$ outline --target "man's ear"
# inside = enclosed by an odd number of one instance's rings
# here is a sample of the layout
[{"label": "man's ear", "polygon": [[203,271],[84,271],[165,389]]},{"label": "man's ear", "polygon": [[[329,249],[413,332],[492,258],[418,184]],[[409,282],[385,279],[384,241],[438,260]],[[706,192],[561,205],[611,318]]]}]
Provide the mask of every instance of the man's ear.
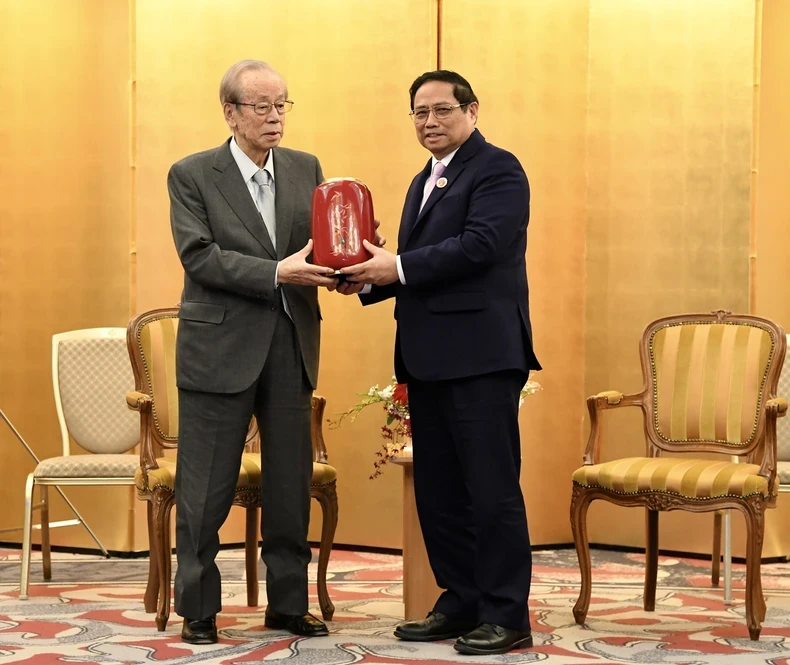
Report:
[{"label": "man's ear", "polygon": [[477,102],[472,102],[469,106],[469,111],[473,116],[473,124],[476,124],[478,117],[479,106]]},{"label": "man's ear", "polygon": [[227,124],[232,128],[236,128],[236,120],[234,114],[234,105],[227,102],[223,104],[223,114]]}]

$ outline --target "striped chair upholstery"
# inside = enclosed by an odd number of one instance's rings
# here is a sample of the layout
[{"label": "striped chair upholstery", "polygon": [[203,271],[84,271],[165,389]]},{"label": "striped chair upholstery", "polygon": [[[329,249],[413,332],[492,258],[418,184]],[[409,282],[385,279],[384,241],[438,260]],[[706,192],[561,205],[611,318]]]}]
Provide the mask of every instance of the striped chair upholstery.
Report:
[{"label": "striped chair upholstery", "polygon": [[[748,448],[755,438],[763,404],[767,371],[775,347],[770,332],[759,326],[690,322],[658,328],[648,340],[653,406],[652,426],[659,442],[669,442],[686,446],[693,452],[701,442],[717,443],[730,447],[734,455]],[[759,475],[759,465],[713,460],[663,457],[634,457],[580,468],[573,475],[573,482],[586,486],[596,486],[619,493],[662,492],[697,499],[770,494],[767,479]]]},{"label": "striped chair upholstery", "polygon": [[770,332],[760,327],[746,325],[690,323],[659,328],[650,339],[650,354],[655,410],[654,414],[656,431],[661,438],[668,441],[713,441],[726,443],[736,449],[752,442],[756,433],[763,399],[767,368],[774,346]]},{"label": "striped chair upholstery", "polygon": [[[574,613],[577,623],[584,623],[590,601],[590,557],[586,531],[586,509],[595,498],[626,506],[641,506],[647,509],[645,610],[654,610],[658,545],[658,512],[664,510],[717,511],[734,508],[743,511],[748,527],[746,616],[750,637],[757,640],[766,611],[759,579],[765,508],[775,507],[777,490],[775,433],[788,402],[775,396],[788,339],[779,325],[765,319],[720,311],[707,315],[686,315],[658,320],[647,327],[643,335],[640,354],[646,387],[638,394],[626,395],[613,391],[601,392],[587,399],[592,429],[584,457],[584,465],[572,474],[571,522],[582,575],[582,585]],[[644,412],[647,448],[644,455],[600,462],[599,458],[602,436],[601,421],[603,410],[635,405]],[[790,441],[785,452],[790,476]]]},{"label": "striped chair upholstery", "polygon": [[[261,453],[244,453],[242,457],[241,469],[237,486],[240,490],[260,488],[262,480]],[[158,458],[159,467],[148,472],[148,491],[161,486],[171,490],[175,487],[176,465],[172,459]],[[331,465],[315,463],[313,477],[311,483],[317,486],[329,484],[336,479],[336,470]],[[137,483],[141,483],[141,478],[138,474]],[[144,489],[138,484],[138,490]]]},{"label": "striped chair upholstery", "polygon": [[651,492],[658,492],[696,499],[711,499],[729,496],[745,497],[757,494],[768,497],[768,480],[759,475],[760,466],[755,464],[739,464],[723,461],[698,459],[659,457],[632,457],[580,468],[573,475],[573,482],[588,487],[598,487],[622,494],[633,494]]},{"label": "striped chair upholstery", "polygon": [[139,338],[134,341],[139,347],[139,352],[142,359],[146,386],[152,399],[153,422],[158,433],[164,441],[178,442],[178,400],[175,375],[175,358],[178,317],[170,314],[153,319],[140,329]]}]

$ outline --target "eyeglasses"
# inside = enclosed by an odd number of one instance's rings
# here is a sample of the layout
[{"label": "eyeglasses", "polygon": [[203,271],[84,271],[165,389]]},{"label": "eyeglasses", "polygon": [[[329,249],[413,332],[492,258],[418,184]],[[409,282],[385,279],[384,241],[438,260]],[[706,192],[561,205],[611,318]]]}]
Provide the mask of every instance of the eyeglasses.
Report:
[{"label": "eyeglasses", "polygon": [[239,102],[232,102],[236,105],[249,106],[253,108],[255,113],[259,115],[266,116],[270,113],[272,108],[274,107],[279,115],[290,112],[293,108],[294,102],[289,100],[278,102],[273,104],[267,103],[260,103],[256,104]]},{"label": "eyeglasses", "polygon": [[426,122],[432,112],[436,120],[445,119],[449,117],[454,109],[464,107],[470,104],[471,102],[467,103],[452,105],[442,105],[429,108],[422,108],[411,111],[409,115],[411,116],[415,124],[420,124]]}]

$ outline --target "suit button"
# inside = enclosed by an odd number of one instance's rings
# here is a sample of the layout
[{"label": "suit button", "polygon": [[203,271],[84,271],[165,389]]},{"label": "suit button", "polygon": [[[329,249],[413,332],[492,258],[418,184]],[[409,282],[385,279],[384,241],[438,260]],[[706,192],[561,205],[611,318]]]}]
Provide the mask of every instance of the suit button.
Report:
[{"label": "suit button", "polygon": [[276,305],[272,305],[270,309],[272,310],[270,311],[276,311],[277,309]]}]

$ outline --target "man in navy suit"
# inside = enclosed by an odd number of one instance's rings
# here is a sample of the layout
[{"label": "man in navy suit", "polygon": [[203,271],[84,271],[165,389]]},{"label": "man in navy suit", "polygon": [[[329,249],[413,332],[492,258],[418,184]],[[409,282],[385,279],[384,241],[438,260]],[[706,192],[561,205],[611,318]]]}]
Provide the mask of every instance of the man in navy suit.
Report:
[{"label": "man in navy suit", "polygon": [[443,70],[422,74],[410,88],[410,102],[418,141],[433,155],[409,187],[401,219],[397,254],[366,243],[372,259],[344,270],[348,280],[337,288],[343,294],[359,293],[364,305],[396,297],[395,371],[399,381],[407,383],[413,435],[416,502],[428,555],[438,586],[444,590],[427,619],[400,624],[394,634],[402,640],[429,641],[459,637],[454,649],[466,654],[494,654],[532,645],[527,603],[531,577],[531,553],[524,502],[519,482],[521,460],[518,419],[519,395],[531,369],[541,369],[533,352],[525,256],[530,194],[526,175],[515,155],[489,144],[475,127],[479,103],[469,83],[457,73]]}]

